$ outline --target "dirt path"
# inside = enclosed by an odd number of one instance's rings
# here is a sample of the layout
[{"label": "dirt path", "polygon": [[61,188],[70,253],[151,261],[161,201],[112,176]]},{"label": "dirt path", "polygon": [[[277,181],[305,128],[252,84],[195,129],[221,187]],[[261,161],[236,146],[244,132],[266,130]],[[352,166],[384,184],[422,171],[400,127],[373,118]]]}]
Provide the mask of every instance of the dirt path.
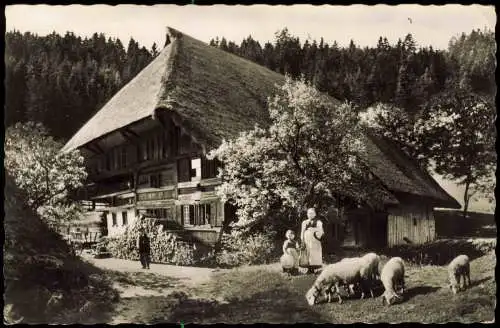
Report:
[{"label": "dirt path", "polygon": [[107,271],[114,281],[114,287],[120,292],[120,301],[116,306],[110,324],[163,321],[168,314],[168,309],[177,306],[178,297],[168,297],[175,293],[187,293],[194,297],[193,292],[196,288],[202,288],[204,284],[208,283],[214,274],[226,270],[192,267],[186,267],[162,264],[151,264],[150,269],[143,269],[138,261],[133,261],[110,258],[104,259],[94,259],[86,256],[85,259],[97,267]]}]

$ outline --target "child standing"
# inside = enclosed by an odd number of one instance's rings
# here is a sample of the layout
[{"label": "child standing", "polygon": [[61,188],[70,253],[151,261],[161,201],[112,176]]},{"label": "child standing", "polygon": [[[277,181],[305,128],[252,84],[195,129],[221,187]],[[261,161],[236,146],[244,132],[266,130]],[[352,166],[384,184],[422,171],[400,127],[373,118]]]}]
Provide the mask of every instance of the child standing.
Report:
[{"label": "child standing", "polygon": [[292,275],[298,274],[298,266],[299,256],[297,248],[297,243],[295,240],[295,233],[291,230],[287,230],[285,235],[286,239],[283,245],[283,254],[280,260],[284,273],[294,274]]}]

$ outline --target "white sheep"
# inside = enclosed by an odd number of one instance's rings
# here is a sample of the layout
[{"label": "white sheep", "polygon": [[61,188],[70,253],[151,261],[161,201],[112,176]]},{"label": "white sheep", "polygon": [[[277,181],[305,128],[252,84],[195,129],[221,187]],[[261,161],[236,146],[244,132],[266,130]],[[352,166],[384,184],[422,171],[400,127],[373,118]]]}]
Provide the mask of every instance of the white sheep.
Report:
[{"label": "white sheep", "polygon": [[450,284],[449,286],[455,295],[460,288],[460,281],[463,277],[463,284],[462,289],[465,289],[467,281],[469,287],[471,283],[470,280],[470,266],[469,257],[466,255],[459,255],[452,260],[448,266],[448,273]]},{"label": "white sheep", "polygon": [[363,269],[367,271],[362,273],[362,276],[366,276],[370,278],[368,279],[374,280],[378,279],[380,277],[379,266],[380,260],[380,256],[375,253],[371,252],[364,255],[362,258],[365,261],[366,265],[365,269]]},{"label": "white sheep", "polygon": [[[382,296],[382,304],[386,301],[389,306],[396,300],[401,298],[400,294],[404,293],[405,284],[404,279],[405,272],[404,265],[404,261],[399,257],[393,257],[385,264],[380,274],[380,277],[385,290]],[[399,294],[395,290],[400,287]]]},{"label": "white sheep", "polygon": [[[360,261],[363,263],[360,270],[360,278],[359,284],[361,288],[361,299],[365,298],[365,292],[368,288],[372,298],[374,297],[373,290],[373,282],[376,278],[379,271],[378,269],[379,261],[379,256],[374,253],[368,253],[362,257],[350,258],[345,258],[339,262],[350,261],[354,260],[356,261]],[[352,294],[354,294],[354,285],[351,284],[347,290]]]},{"label": "white sheep", "polygon": [[306,294],[306,299],[309,305],[314,305],[321,294],[326,294],[328,302],[331,302],[333,294],[337,294],[339,303],[342,303],[342,299],[340,295],[340,285],[346,285],[355,284],[360,281],[360,271],[364,263],[359,259],[346,259],[343,261],[328,265],[324,268],[312,286]]}]

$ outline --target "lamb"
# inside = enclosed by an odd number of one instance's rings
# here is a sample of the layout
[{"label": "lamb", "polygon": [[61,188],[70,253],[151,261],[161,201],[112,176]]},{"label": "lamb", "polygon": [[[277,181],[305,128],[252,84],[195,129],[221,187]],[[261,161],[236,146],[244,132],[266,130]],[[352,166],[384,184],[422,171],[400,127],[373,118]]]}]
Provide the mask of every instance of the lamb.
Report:
[{"label": "lamb", "polygon": [[[382,305],[387,301],[388,306],[394,303],[392,302],[402,298],[400,294],[404,292],[405,285],[404,278],[405,271],[404,266],[404,261],[399,257],[393,257],[385,264],[380,274],[381,280],[385,290],[382,296]],[[395,291],[399,286],[400,288],[399,294]]]},{"label": "lamb", "polygon": [[[458,290],[465,289],[467,281],[469,286],[471,285],[470,278],[470,268],[469,257],[466,255],[459,255],[451,261],[448,267],[448,273],[450,284],[449,286],[455,295]],[[463,276],[463,285],[461,289],[460,287],[460,281]]]},{"label": "lamb", "polygon": [[328,302],[331,302],[333,294],[337,295],[339,304],[343,303],[340,294],[340,285],[344,284],[345,285],[355,284],[361,281],[360,272],[364,262],[357,258],[352,259],[345,259],[342,261],[326,266],[322,271],[312,286],[306,294],[306,300],[310,306],[316,304],[318,298],[321,293],[327,294],[326,295]]}]

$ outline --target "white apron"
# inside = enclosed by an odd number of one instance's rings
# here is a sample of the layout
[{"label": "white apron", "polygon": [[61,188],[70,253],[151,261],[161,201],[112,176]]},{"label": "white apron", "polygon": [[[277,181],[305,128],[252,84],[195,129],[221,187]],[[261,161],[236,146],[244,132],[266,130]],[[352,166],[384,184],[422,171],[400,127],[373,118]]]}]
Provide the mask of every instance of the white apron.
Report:
[{"label": "white apron", "polygon": [[308,267],[321,267],[323,263],[322,260],[322,248],[321,241],[317,239],[322,237],[324,233],[322,225],[322,222],[318,220],[315,227],[309,227],[305,229],[307,223],[304,221],[302,225],[303,237],[303,242],[304,242],[308,260]]}]

